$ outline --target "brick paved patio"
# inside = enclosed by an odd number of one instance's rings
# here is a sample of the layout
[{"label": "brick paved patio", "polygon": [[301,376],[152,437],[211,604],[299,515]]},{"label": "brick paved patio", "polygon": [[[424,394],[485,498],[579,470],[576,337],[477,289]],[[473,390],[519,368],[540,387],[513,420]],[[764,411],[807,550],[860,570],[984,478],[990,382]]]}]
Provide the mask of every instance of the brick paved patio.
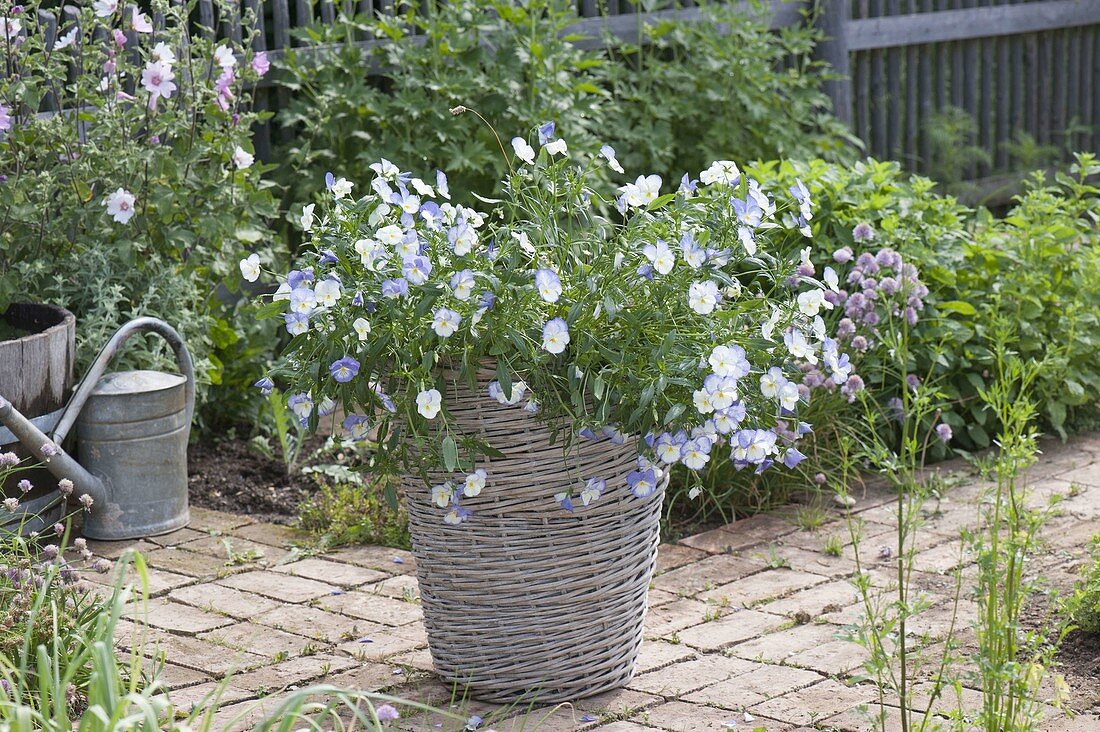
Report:
[{"label": "brick paved patio", "polygon": [[[861,615],[853,585],[854,560],[846,520],[835,510],[816,531],[799,530],[792,509],[756,516],[660,548],[638,673],[627,689],[558,708],[497,710],[474,700],[453,705],[462,715],[479,714],[497,731],[599,729],[603,732],[740,729],[867,729],[862,707],[875,699],[872,687],[846,683],[863,661],[862,648],[841,638],[844,627]],[[313,557],[291,547],[304,537],[285,527],[254,522],[245,517],[193,508],[191,526],[169,535],[129,544],[92,543],[96,553],[115,558],[130,545],[142,550],[152,570],[147,630],[125,620],[119,646],[128,650],[143,636],[146,656],[161,648],[167,657],[164,675],[177,706],[199,704],[232,670],[217,718],[226,721],[246,709],[268,710],[285,691],[318,681],[421,700],[439,707],[449,707],[457,693],[434,678],[418,601],[414,557],[403,551],[363,545]],[[1035,559],[1035,572],[1070,573],[1081,563],[1086,542],[1100,531],[1100,434],[1046,445],[1042,463],[1033,470],[1036,501],[1056,492],[1066,496],[1061,514],[1046,527],[1051,549]],[[981,484],[972,477],[938,502],[920,533],[915,582],[934,596],[938,602],[922,616],[919,629],[932,643],[948,629],[952,582],[945,572],[971,561],[962,550],[958,529],[973,525]],[[885,491],[868,489],[853,509],[867,522],[861,558],[889,578],[876,549],[889,540],[891,511]],[[1052,709],[1045,730],[1100,730],[1100,717],[1081,716],[1069,721]],[[436,719],[405,717],[397,727],[412,730],[449,728]],[[827,538],[836,536],[843,548],[839,557],[825,551]],[[959,617],[966,618],[974,604],[964,599]],[[940,471],[961,470],[960,462],[939,467]]]}]

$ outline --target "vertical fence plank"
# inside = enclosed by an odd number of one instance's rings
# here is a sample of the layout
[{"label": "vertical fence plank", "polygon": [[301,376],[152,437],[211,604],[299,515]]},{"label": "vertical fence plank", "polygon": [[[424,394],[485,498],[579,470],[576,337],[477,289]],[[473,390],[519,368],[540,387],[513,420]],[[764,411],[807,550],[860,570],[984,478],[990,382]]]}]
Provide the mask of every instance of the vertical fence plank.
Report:
[{"label": "vertical fence plank", "polygon": [[290,31],[290,22],[288,0],[270,0],[272,12],[272,45],[273,49],[282,49],[291,46]]},{"label": "vertical fence plank", "polygon": [[[904,117],[904,143],[903,158],[909,166],[913,165],[918,154],[919,136],[919,108],[922,103],[920,80],[925,76],[926,70],[921,63],[921,51],[918,46],[912,45],[905,48],[905,69],[904,73],[906,94]],[[918,9],[917,0],[911,0],[906,10],[911,13],[916,13]]]},{"label": "vertical fence plank", "polygon": [[[885,53],[886,75],[886,89],[882,100],[885,106],[886,120],[884,155],[896,158],[900,157],[902,140],[901,121],[903,106],[907,99],[902,93],[901,75],[905,57],[903,49],[893,48]],[[900,0],[886,0],[884,14],[890,16],[900,15]]]},{"label": "vertical fence plank", "polygon": [[1077,149],[1080,137],[1077,128],[1081,124],[1080,111],[1080,102],[1078,93],[1081,57],[1080,48],[1080,41],[1081,35],[1079,29],[1068,29],[1065,34],[1066,50],[1066,64],[1068,72],[1065,91],[1066,101],[1064,109],[1064,122],[1066,126],[1072,126],[1073,130],[1068,132],[1064,139],[1064,145],[1067,150]]},{"label": "vertical fence plank", "polygon": [[1079,77],[1079,95],[1082,107],[1081,109],[1082,121],[1085,127],[1079,139],[1078,144],[1079,149],[1088,150],[1092,147],[1092,136],[1088,128],[1098,126],[1098,121],[1096,117],[1096,104],[1093,91],[1100,82],[1100,78],[1093,75],[1094,50],[1093,41],[1096,32],[1096,28],[1085,28],[1082,33],[1081,44],[1082,54]]},{"label": "vertical fence plank", "polygon": [[851,71],[848,47],[846,37],[846,23],[849,16],[849,0],[823,0],[820,7],[819,24],[825,39],[816,47],[819,58],[831,66],[838,78],[825,82],[825,92],[832,99],[835,113],[841,121],[850,125],[852,120],[852,90]]}]

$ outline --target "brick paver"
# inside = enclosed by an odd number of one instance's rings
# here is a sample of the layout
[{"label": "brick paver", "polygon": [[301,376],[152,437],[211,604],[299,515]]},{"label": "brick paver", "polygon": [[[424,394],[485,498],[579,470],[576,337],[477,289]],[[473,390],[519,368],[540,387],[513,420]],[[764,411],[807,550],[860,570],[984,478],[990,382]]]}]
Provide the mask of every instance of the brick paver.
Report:
[{"label": "brick paver", "polygon": [[[560,706],[501,708],[472,700],[434,679],[415,576],[416,562],[408,551],[372,546],[345,547],[317,557],[292,546],[307,539],[295,529],[202,509],[193,509],[191,526],[167,535],[130,543],[88,542],[99,555],[115,559],[130,545],[143,552],[150,566],[150,600],[121,622],[117,640],[121,654],[141,653],[149,666],[163,652],[165,682],[180,708],[209,703],[208,695],[225,684],[216,722],[238,719],[237,728],[246,729],[289,690],[316,682],[415,699],[463,718],[477,712],[495,732],[599,729],[603,732],[630,732],[761,729],[771,732],[868,729],[876,695],[872,686],[853,682],[866,653],[844,633],[863,611],[853,584],[855,560],[842,508],[829,504],[825,523],[816,530],[799,529],[791,509],[741,520],[661,547],[636,675],[625,689]],[[974,527],[981,482],[971,477],[925,508],[912,583],[933,605],[910,624],[911,636],[927,643],[941,641],[951,623],[955,568],[960,565],[968,587],[974,571],[973,558],[959,540],[959,530]],[[1100,526],[1100,434],[1047,445],[1034,474],[1037,502],[1056,494],[1067,496],[1046,530],[1054,571],[1071,572]],[[863,522],[862,567],[877,587],[894,582],[891,494],[879,482],[855,491],[856,504],[849,510]],[[452,717],[408,713],[394,729],[460,730]],[[1098,718],[1085,715],[1070,721],[1052,711],[1044,730],[1100,729]],[[965,593],[956,623],[967,626],[975,606]],[[969,706],[981,701],[979,691],[964,689]],[[964,467],[958,462],[932,468],[945,473]],[[941,699],[934,711],[944,715],[951,706]]]}]

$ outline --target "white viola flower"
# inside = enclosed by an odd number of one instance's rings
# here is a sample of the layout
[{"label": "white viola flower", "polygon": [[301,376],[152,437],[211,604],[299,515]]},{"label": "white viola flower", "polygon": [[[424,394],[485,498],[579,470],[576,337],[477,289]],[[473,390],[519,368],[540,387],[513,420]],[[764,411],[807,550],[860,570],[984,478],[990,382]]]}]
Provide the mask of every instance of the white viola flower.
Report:
[{"label": "white viola flower", "polygon": [[682,440],[677,439],[668,432],[662,434],[656,439],[654,447],[657,456],[660,461],[666,464],[671,465],[676,464],[680,460],[682,452]]},{"label": "white viola flower", "polygon": [[662,179],[656,174],[647,176],[639,176],[634,183],[621,186],[618,190],[623,196],[627,207],[645,207],[659,196]]},{"label": "white viola flower", "polygon": [[151,33],[154,30],[149,16],[142,12],[134,12],[131,22],[131,27],[135,32],[143,34]]},{"label": "white viola flower", "polygon": [[414,232],[408,232],[395,247],[396,254],[404,260],[419,256],[421,242]]},{"label": "white viola flower", "polygon": [[[522,381],[513,382],[511,396],[505,395],[503,388],[496,380],[490,384],[490,393],[500,404],[508,406],[513,406],[523,399],[527,391],[527,385]],[[496,385],[496,390],[492,389],[494,384]]]},{"label": "white viola flower", "polygon": [[450,285],[456,299],[464,301],[468,299],[472,294],[473,289],[476,285],[473,273],[470,269],[464,269],[454,274],[451,279]]},{"label": "white viola flower", "polygon": [[360,341],[366,341],[371,333],[371,326],[369,321],[362,317],[358,317],[352,324],[353,329]]},{"label": "white viola flower", "polygon": [[304,206],[300,219],[301,228],[305,231],[311,231],[315,219],[314,212],[316,204],[311,203]]},{"label": "white viola flower", "polygon": [[451,503],[454,495],[454,486],[449,480],[447,482],[433,486],[431,490],[432,500],[438,507],[445,508]]},{"label": "white viola flower", "polygon": [[372,227],[376,227],[386,219],[390,214],[392,209],[388,204],[382,203],[372,211],[368,218],[368,224]]},{"label": "white viola flower", "polygon": [[254,162],[254,156],[239,146],[237,146],[232,156],[233,162],[237,169],[242,170],[250,167]]},{"label": "white viola flower", "polygon": [[151,96],[151,103],[158,98],[169,99],[177,87],[174,82],[174,73],[168,65],[163,63],[154,61],[146,65],[141,74],[141,84]]},{"label": "white viola flower", "polygon": [[752,199],[760,210],[761,218],[769,218],[775,214],[776,210],[776,204],[759,188],[759,184],[757,181],[750,179],[748,189],[748,197]]},{"label": "white viola flower", "polygon": [[224,70],[234,68],[237,62],[235,55],[229,46],[222,44],[217,47],[212,55],[215,63]]},{"label": "white viola flower", "polygon": [[427,419],[433,419],[440,413],[442,402],[441,394],[436,388],[420,391],[416,398],[417,410],[420,415]]},{"label": "white viola flower", "polygon": [[283,282],[272,296],[272,302],[283,301],[289,301],[291,298],[291,290],[290,286],[287,282]]},{"label": "white viola flower", "polygon": [[808,317],[813,317],[817,316],[822,308],[829,310],[833,309],[833,304],[824,298],[824,291],[818,289],[814,289],[800,293],[797,297],[797,302],[800,312]]},{"label": "white viola flower", "polygon": [[568,150],[566,141],[560,138],[549,142],[543,147],[549,155],[561,155],[565,156],[568,155]]},{"label": "white viola flower", "polygon": [[54,46],[55,51],[64,49],[71,46],[76,42],[79,28],[75,26],[59,37]]},{"label": "white viola flower", "polygon": [[447,338],[454,334],[458,329],[461,319],[460,314],[447,308],[440,308],[435,311],[433,318],[432,328],[437,335],[442,338]]},{"label": "white viola flower", "polygon": [[354,186],[354,184],[343,177],[335,179],[329,189],[334,198],[338,200],[349,196]]},{"label": "white viola flower", "polygon": [[463,224],[456,228],[453,244],[455,254],[461,256],[468,255],[478,243],[478,239],[476,229],[468,224]]},{"label": "white viola flower", "polygon": [[287,401],[287,405],[296,416],[303,420],[307,419],[310,415],[314,406],[312,398],[307,394],[303,393],[299,393],[290,396]]},{"label": "white viola flower", "polygon": [[136,198],[132,193],[120,187],[106,198],[102,204],[106,206],[107,214],[111,216],[115,222],[125,224],[129,222],[135,213]]},{"label": "white viola flower", "polygon": [[832,292],[839,292],[839,279],[835,270],[831,266],[826,266],[823,273],[823,281]]},{"label": "white viola flower", "polygon": [[614,171],[621,174],[625,174],[625,171],[617,159],[615,151],[610,145],[603,145],[600,150],[600,155],[606,159],[610,168]]},{"label": "white viola flower", "polygon": [[773,341],[773,335],[775,326],[777,325],[781,315],[780,311],[774,308],[768,320],[761,324],[761,334],[764,339],[770,342]]},{"label": "white viola flower", "polygon": [[749,257],[754,256],[757,250],[755,235],[751,228],[744,226],[738,227],[738,237]]},{"label": "white viola flower", "polygon": [[779,367],[772,367],[760,377],[760,391],[763,397],[771,399],[777,397],[781,388],[787,381],[782,371]]},{"label": "white viola flower", "polygon": [[530,242],[528,235],[524,231],[517,232],[513,231],[512,235],[523,251],[529,254],[533,255],[537,252],[534,247]]},{"label": "white viola flower", "polygon": [[800,396],[797,384],[791,381],[788,381],[779,388],[778,399],[780,405],[784,410],[793,411],[797,406]]},{"label": "white viola flower", "polygon": [[378,241],[387,246],[391,247],[395,247],[402,241],[405,236],[405,232],[399,226],[391,224],[384,227],[378,230],[375,235]]},{"label": "white viola flower", "polygon": [[710,441],[705,437],[700,437],[686,442],[682,449],[681,462],[688,468],[694,470],[699,470],[703,468],[709,460]]},{"label": "white viola flower", "polygon": [[92,5],[96,17],[105,18],[112,16],[118,9],[118,0],[95,0]]},{"label": "white viola flower", "polygon": [[420,196],[431,197],[435,197],[435,192],[433,188],[422,180],[418,178],[413,177],[410,182],[413,188]]},{"label": "white viola flower", "polygon": [[537,289],[542,300],[548,303],[556,303],[562,294],[562,287],[559,276],[552,269],[541,269],[536,271],[534,279]]},{"label": "white viola flower", "polygon": [[257,281],[261,273],[260,262],[258,254],[254,253],[249,256],[241,260],[239,264],[242,275],[245,280],[249,282],[253,282]]},{"label": "white viola flower", "polygon": [[456,505],[449,511],[445,514],[443,520],[445,524],[456,526],[461,524],[467,520],[471,514],[470,511],[460,506]]},{"label": "white viola flower", "polygon": [[441,170],[436,170],[436,188],[439,195],[445,199],[450,199],[449,186],[448,180],[446,174]]},{"label": "white viola flower", "polygon": [[543,341],[542,345],[543,349],[554,355],[562,353],[570,342],[570,336],[567,324],[561,317],[550,320],[544,325],[542,335]]},{"label": "white viola flower", "polygon": [[709,356],[708,361],[714,373],[718,376],[740,378],[745,376],[749,373],[750,365],[747,359],[745,350],[740,346],[729,346],[721,345],[715,347]]},{"label": "white viola flower", "polygon": [[812,345],[801,331],[797,329],[791,329],[784,334],[784,342],[791,356],[797,360],[802,360],[815,365],[818,361]]},{"label": "white viola flower", "polygon": [[333,279],[325,279],[317,284],[315,290],[315,294],[318,304],[323,307],[333,307],[338,303],[341,293],[342,288],[339,282]]},{"label": "white viola flower", "polygon": [[812,327],[812,331],[815,337],[819,341],[825,341],[827,337],[827,329],[823,319],[819,315],[813,318]]},{"label": "white viola flower", "polygon": [[732,186],[737,185],[740,181],[740,172],[737,165],[733,161],[724,160],[720,161],[715,161],[705,170],[700,173],[700,182],[707,186],[716,183],[720,183]]},{"label": "white viola flower", "polygon": [[470,498],[478,496],[486,486],[487,475],[485,470],[480,468],[471,473],[466,476],[463,486],[463,495]]},{"label": "white viola flower", "polygon": [[715,375],[709,375],[704,382],[704,389],[710,396],[709,403],[716,410],[728,409],[738,399],[737,380],[731,376],[723,377]]},{"label": "white viola flower", "polygon": [[690,285],[688,295],[688,304],[693,311],[699,314],[704,315],[712,313],[721,301],[718,285],[712,281],[697,282]]},{"label": "white viola flower", "polygon": [[384,267],[389,256],[389,254],[380,243],[374,240],[363,238],[356,241],[353,246],[355,250],[359,255],[363,266],[367,269],[372,271],[376,271]]},{"label": "white viola flower", "polygon": [[515,153],[518,158],[529,165],[534,164],[535,158],[535,152],[528,142],[522,138],[518,136],[512,139],[511,144]]},{"label": "white viola flower", "polygon": [[290,294],[290,312],[302,315],[310,315],[315,308],[317,303],[315,291],[308,287],[302,286],[293,289]]},{"label": "white viola flower", "polygon": [[158,42],[153,48],[151,54],[153,60],[168,66],[170,66],[176,62],[177,59],[173,49],[163,42]]},{"label": "white viola flower", "polygon": [[387,180],[396,180],[401,174],[400,169],[387,159],[381,158],[379,163],[373,163],[368,167],[373,171],[381,178]]},{"label": "white viola flower", "polygon": [[662,275],[668,275],[672,270],[675,263],[675,255],[666,242],[658,239],[655,244],[648,244],[643,247],[643,254],[651,263],[656,271]]},{"label": "white viola flower", "polygon": [[711,401],[711,394],[704,389],[693,391],[693,403],[697,411],[701,414],[708,414],[714,411],[714,407]]}]

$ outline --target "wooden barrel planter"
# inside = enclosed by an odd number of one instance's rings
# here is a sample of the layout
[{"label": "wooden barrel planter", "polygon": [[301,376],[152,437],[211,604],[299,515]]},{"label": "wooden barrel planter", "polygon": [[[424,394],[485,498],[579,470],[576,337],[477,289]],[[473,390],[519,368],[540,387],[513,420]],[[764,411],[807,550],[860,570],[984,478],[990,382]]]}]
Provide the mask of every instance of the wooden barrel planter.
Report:
[{"label": "wooden barrel planter", "polygon": [[[55,426],[73,385],[75,362],[75,316],[63,308],[44,304],[18,303],[10,306],[0,317],[0,394],[45,432],[49,433]],[[23,508],[13,515],[0,507],[0,534],[19,526],[24,517],[40,515],[24,524],[24,534],[56,521],[64,507],[57,500],[57,479],[43,468],[15,475],[0,485],[2,498],[18,497]],[[24,458],[32,457],[4,426],[0,424],[0,452],[12,451]],[[35,487],[26,495],[17,487],[21,479],[30,480]]]}]

